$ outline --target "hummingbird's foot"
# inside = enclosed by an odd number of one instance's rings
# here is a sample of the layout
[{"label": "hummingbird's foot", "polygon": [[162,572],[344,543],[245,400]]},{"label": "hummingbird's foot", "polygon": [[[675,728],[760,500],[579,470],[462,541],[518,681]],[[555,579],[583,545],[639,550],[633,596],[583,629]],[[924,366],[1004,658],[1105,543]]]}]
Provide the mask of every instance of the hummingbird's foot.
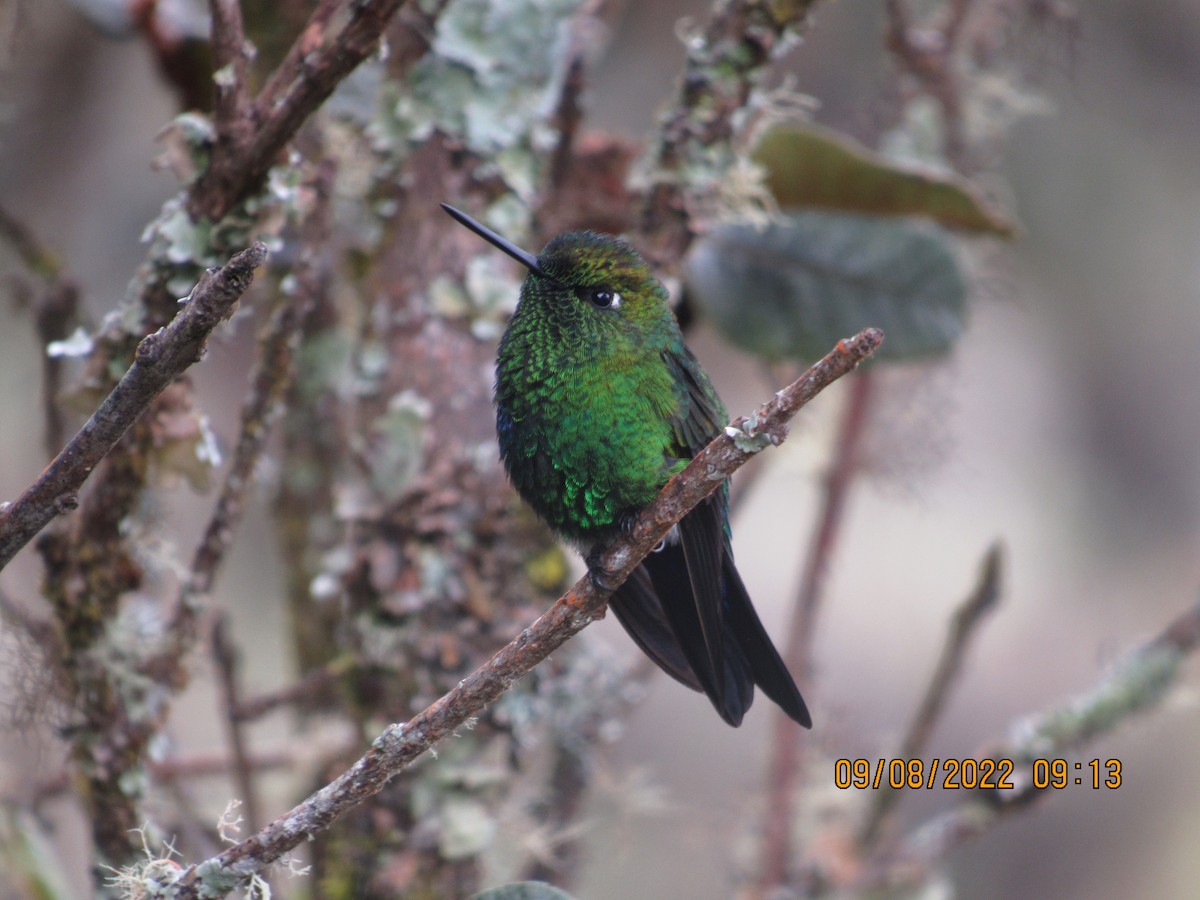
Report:
[{"label": "hummingbird's foot", "polygon": [[620,532],[623,537],[628,537],[632,534],[639,519],[641,509],[636,509],[619,515],[617,521]]},{"label": "hummingbird's foot", "polygon": [[607,593],[612,593],[619,587],[614,574],[599,562],[605,548],[597,545],[585,558],[585,562],[587,566],[589,579],[597,590]]}]

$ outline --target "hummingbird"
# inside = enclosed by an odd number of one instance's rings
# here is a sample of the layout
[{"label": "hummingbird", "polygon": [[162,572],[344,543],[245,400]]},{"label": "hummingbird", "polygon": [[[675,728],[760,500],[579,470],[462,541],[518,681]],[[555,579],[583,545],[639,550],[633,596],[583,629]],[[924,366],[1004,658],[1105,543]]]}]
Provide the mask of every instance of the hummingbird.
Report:
[{"label": "hummingbird", "polygon": [[[637,251],[623,239],[590,231],[573,231],[554,237],[536,257],[455,208],[441,204],[454,219],[527,267],[517,306],[498,347],[494,400],[500,458],[519,495],[552,529],[583,552],[593,580],[603,587],[605,574],[596,561],[606,545],[621,534],[667,482],[727,425],[727,413],[707,374],[686,345],[663,286]],[[609,607],[640,649],[664,671],[689,688],[704,693],[727,724],[740,725],[758,687],[800,725],[811,728],[811,718],[797,686],[760,621],[734,563],[728,519],[728,482],[688,514],[610,597]]]}]

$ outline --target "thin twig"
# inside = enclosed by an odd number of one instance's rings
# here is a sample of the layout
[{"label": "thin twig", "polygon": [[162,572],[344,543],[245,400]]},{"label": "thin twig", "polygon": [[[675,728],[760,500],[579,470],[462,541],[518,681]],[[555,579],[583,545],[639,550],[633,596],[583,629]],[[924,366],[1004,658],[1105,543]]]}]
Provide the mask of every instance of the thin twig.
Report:
[{"label": "thin twig", "polygon": [[811,650],[826,578],[850,488],[860,468],[861,446],[873,397],[874,379],[870,371],[860,371],[848,383],[850,393],[844,413],[834,454],[834,463],[826,481],[822,510],[806,562],[800,590],[790,631],[785,658],[790,668],[806,680],[812,673]]},{"label": "thin twig", "polygon": [[228,618],[224,614],[217,617],[212,630],[212,655],[219,678],[219,686],[236,789],[244,807],[244,813],[249,828],[257,828],[261,822],[257,788],[253,773],[242,720],[236,714],[239,704],[240,690],[238,682],[239,655],[228,632]]},{"label": "thin twig", "polygon": [[[197,599],[209,593],[243,515],[247,492],[253,483],[255,471],[270,433],[272,421],[281,413],[281,403],[295,376],[295,358],[304,322],[312,306],[312,296],[306,292],[294,298],[281,293],[276,299],[274,309],[261,337],[256,367],[242,411],[238,442],[216,506],[194,556],[190,575],[173,619],[177,627],[188,616]],[[328,185],[318,184],[311,218],[320,217],[323,221],[327,211]]]},{"label": "thin twig", "polygon": [[[859,371],[850,381],[851,392],[842,420],[832,469],[827,477],[821,513],[809,550],[783,656],[790,670],[806,682],[811,674],[811,647],[824,584],[849,489],[859,468],[860,450],[872,393],[872,377],[868,371]],[[764,817],[762,857],[757,884],[760,891],[767,891],[785,882],[791,861],[794,808],[802,761],[802,749],[799,731],[786,716],[776,715],[773,719],[772,753],[766,783],[767,808]]]},{"label": "thin twig", "polygon": [[912,9],[902,0],[886,0],[884,5],[888,22],[885,44],[902,69],[914,78],[921,90],[941,107],[942,153],[957,170],[966,173],[970,167],[969,150],[956,57],[964,32],[964,25],[970,12],[971,0],[952,0],[938,24],[914,25]]},{"label": "thin twig", "polygon": [[42,349],[42,403],[44,426],[44,447],[48,456],[52,457],[62,448],[66,433],[66,418],[59,402],[63,373],[63,358],[48,351],[52,342],[65,340],[76,322],[79,302],[79,289],[72,280],[59,276],[36,302],[35,311],[39,343]]},{"label": "thin twig", "polygon": [[[76,318],[79,298],[78,286],[63,273],[63,268],[50,248],[26,225],[0,205],[0,237],[11,245],[23,262],[43,283],[45,288],[33,305],[40,345],[45,349],[51,342],[66,339]],[[62,359],[45,351],[42,355],[42,401],[45,435],[44,445],[50,457],[62,447],[65,429],[64,417],[57,401],[61,385]]]},{"label": "thin twig", "polygon": [[[348,810],[376,792],[427,749],[474,716],[578,631],[604,614],[607,595],[585,576],[527,629],[451,691],[409,721],[388,727],[351,769],[255,835],[207,861],[189,868],[173,888],[174,897],[218,896],[234,889],[238,883],[275,861],[300,842],[327,827]],[[834,350],[750,417],[738,419],[696,456],[683,472],[672,478],[624,536],[603,552],[598,562],[616,588],[681,518],[721,485],[753,454],[786,438],[789,420],[816,394],[874,352],[882,341],[882,331],[872,328],[839,343]]]},{"label": "thin twig", "polygon": [[178,376],[201,358],[207,338],[217,326],[231,315],[237,303],[252,282],[254,270],[267,258],[266,246],[259,243],[233,257],[223,268],[206,272],[179,313],[168,326],[144,338],[138,346],[134,363],[85,425],[23,494],[0,510],[0,570],[4,567],[23,546],[58,515],[77,506],[77,493],[96,466],[151,403]]},{"label": "thin twig", "polygon": [[[1000,596],[1003,555],[1001,545],[996,542],[989,550],[982,565],[976,587],[955,613],[941,654],[924,697],[894,758],[912,760],[922,756],[960,672],[971,639],[988,614],[996,607]],[[860,844],[869,848],[878,837],[889,813],[902,792],[886,787],[877,792],[860,833]]]},{"label": "thin twig", "polygon": [[246,77],[247,66],[244,27],[240,0],[210,0],[211,32],[210,44],[213,57],[214,73],[213,121],[219,140],[244,141],[248,136],[244,131],[254,126],[249,114],[249,98]]},{"label": "thin twig", "polygon": [[253,772],[282,769],[295,770],[298,763],[297,754],[284,750],[262,752],[249,756],[242,762],[228,756],[216,754],[173,757],[147,763],[148,770],[155,780],[164,782],[227,775],[242,764]]},{"label": "thin twig", "polygon": [[337,680],[355,669],[360,662],[354,653],[346,653],[307,673],[297,681],[283,688],[240,701],[233,713],[239,721],[253,721],[279,708],[309,700]]},{"label": "thin twig", "polygon": [[47,283],[53,283],[60,275],[60,264],[56,256],[45,244],[41,242],[31,229],[0,204],[0,237],[13,247],[24,264]]}]

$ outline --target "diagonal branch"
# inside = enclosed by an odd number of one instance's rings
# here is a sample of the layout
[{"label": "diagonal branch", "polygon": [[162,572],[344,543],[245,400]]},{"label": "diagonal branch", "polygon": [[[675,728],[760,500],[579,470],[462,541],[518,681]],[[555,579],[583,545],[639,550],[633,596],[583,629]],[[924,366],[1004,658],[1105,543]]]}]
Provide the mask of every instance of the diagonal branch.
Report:
[{"label": "diagonal branch", "polygon": [[[1003,558],[1002,545],[997,541],[987,552],[974,590],[954,613],[948,635],[925,695],[894,758],[915,759],[922,756],[935,726],[939,720],[965,660],[970,641],[986,617],[998,605],[1001,589]],[[885,787],[874,794],[874,801],[860,831],[860,842],[868,848],[877,840],[892,808],[900,798],[901,791]]]},{"label": "diagonal branch", "polygon": [[[193,898],[224,895],[377,791],[425,751],[473,717],[572,636],[604,614],[608,595],[585,576],[527,629],[452,690],[409,721],[388,727],[374,742],[370,750],[342,775],[256,834],[211,859],[189,868],[174,885],[172,897]],[[759,451],[786,439],[790,419],[822,389],[857,366],[880,346],[884,335],[877,329],[868,329],[838,344],[835,349],[751,416],[738,419],[694,458],[684,471],[670,480],[652,503],[638,517],[630,531],[601,554],[598,562],[617,587],[683,516],[724,483],[733,472]]]},{"label": "diagonal branch", "polygon": [[134,363],[89,420],[27,490],[14,501],[0,508],[0,569],[7,565],[18,551],[60,513],[76,507],[78,491],[100,461],[163,390],[201,357],[208,337],[222,321],[228,318],[252,281],[254,270],[266,260],[267,250],[261,242],[233,257],[224,267],[207,271],[193,290],[184,307],[166,327],[144,338],[138,346]]},{"label": "diagonal branch", "polygon": [[[1031,804],[1057,795],[1062,791],[1037,787],[1031,774],[1034,761],[1066,757],[1092,741],[1111,732],[1134,715],[1159,705],[1178,679],[1183,662],[1200,647],[1200,603],[1195,603],[1166,625],[1162,632],[1132,653],[1088,693],[1067,704],[1017,724],[1008,742],[981,756],[1013,761],[1013,790],[979,790],[970,792],[961,804],[912,829],[899,844],[869,859],[851,889],[864,894],[884,888],[894,892],[907,884],[916,884],[938,868],[955,848],[980,837],[1013,814],[1030,808]],[[1109,760],[1101,771],[1099,789],[1115,790],[1123,776],[1119,760]]]}]

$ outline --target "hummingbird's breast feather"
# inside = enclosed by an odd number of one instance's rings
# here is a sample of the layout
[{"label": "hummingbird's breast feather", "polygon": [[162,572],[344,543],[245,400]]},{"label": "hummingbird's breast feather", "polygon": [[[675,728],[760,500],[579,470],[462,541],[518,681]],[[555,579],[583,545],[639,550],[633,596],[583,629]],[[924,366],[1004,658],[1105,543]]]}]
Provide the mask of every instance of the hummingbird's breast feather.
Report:
[{"label": "hummingbird's breast feather", "polygon": [[527,365],[508,366],[502,352],[497,369],[497,426],[501,455],[509,475],[520,494],[555,530],[582,543],[602,539],[620,527],[622,519],[647,504],[667,479],[676,460],[672,453],[673,432],[668,419],[677,403],[677,389],[656,353],[645,359],[633,354],[614,355],[598,360],[547,363],[527,355]]}]

